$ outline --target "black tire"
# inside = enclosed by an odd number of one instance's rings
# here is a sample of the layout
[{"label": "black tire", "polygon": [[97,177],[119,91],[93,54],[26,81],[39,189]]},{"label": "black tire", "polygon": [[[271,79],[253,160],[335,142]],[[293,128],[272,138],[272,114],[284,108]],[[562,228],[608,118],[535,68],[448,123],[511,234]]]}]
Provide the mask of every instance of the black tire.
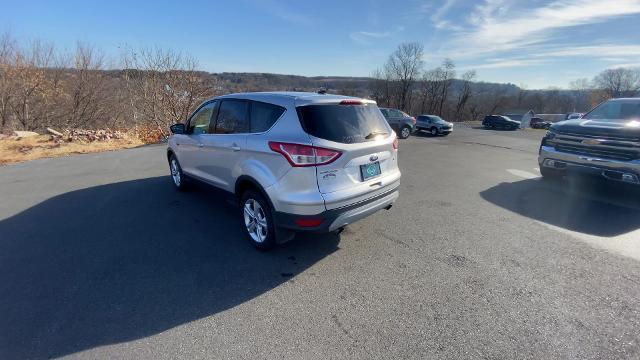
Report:
[{"label": "black tire", "polygon": [[411,132],[411,128],[408,126],[404,126],[400,128],[400,130],[398,136],[401,139],[406,139],[410,137]]},{"label": "black tire", "polygon": [[169,161],[170,173],[174,186],[177,190],[182,191],[188,190],[189,186],[188,179],[184,174],[182,170],[179,162],[177,158],[174,154],[170,154]]},{"label": "black tire", "polygon": [[555,169],[545,167],[541,167],[540,169],[540,173],[541,173],[543,179],[549,181],[557,181],[563,178],[564,174],[563,171]]},{"label": "black tire", "polygon": [[[243,222],[243,232],[252,245],[259,250],[264,251],[271,249],[276,243],[276,234],[271,207],[268,201],[256,190],[251,189],[244,192],[241,197],[240,206],[241,214]],[[260,207],[257,213],[253,219],[255,224],[259,223],[258,220],[260,217],[260,210],[264,216],[263,218],[266,224],[266,231],[261,231],[257,224],[254,228],[254,232],[249,231],[251,227],[250,225],[251,221],[246,218],[250,215],[247,215],[245,207],[252,203],[250,202],[255,201]],[[261,234],[264,234],[264,239],[261,238]]]},{"label": "black tire", "polygon": [[431,136],[438,136],[438,129],[436,127],[432,127],[431,129],[430,127],[430,132]]}]

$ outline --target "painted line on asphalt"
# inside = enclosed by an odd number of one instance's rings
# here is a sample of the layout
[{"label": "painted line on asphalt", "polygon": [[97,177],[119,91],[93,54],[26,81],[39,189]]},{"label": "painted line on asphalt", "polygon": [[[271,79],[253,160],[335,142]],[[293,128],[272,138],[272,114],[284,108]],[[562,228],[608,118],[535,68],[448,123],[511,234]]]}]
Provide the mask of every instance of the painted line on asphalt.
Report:
[{"label": "painted line on asphalt", "polygon": [[527,171],[516,169],[506,169],[506,171],[515,176],[526,179],[534,179],[540,177],[539,175]]}]

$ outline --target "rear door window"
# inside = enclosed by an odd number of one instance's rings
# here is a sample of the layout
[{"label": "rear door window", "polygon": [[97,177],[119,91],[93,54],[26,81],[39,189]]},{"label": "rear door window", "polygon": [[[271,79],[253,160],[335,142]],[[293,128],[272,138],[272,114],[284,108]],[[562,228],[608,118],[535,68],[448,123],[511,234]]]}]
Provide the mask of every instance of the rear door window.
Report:
[{"label": "rear door window", "polygon": [[277,120],[281,117],[285,110],[285,108],[276,105],[255,101],[251,101],[250,122],[250,132],[255,133],[259,133],[264,132],[271,128]]},{"label": "rear door window", "polygon": [[302,106],[297,108],[301,124],[305,131],[310,135],[327,140],[343,143],[359,143],[374,140],[377,135],[388,135],[391,131],[385,119],[375,104],[355,105],[323,104]]},{"label": "rear door window", "polygon": [[214,133],[221,134],[248,133],[250,129],[248,116],[249,102],[245,100],[226,99],[221,102]]}]

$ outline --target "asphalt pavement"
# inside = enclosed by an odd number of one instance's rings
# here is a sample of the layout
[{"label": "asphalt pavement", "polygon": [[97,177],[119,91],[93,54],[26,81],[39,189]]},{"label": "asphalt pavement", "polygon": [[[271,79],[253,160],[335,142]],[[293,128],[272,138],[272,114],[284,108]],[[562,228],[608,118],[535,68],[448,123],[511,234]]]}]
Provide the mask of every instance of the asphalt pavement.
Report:
[{"label": "asphalt pavement", "polygon": [[239,209],[226,201],[217,191],[201,187],[187,193],[176,192],[171,185],[163,146],[41,160],[0,167],[0,358],[254,359],[424,359],[428,358],[539,359],[636,359],[640,357],[640,198],[634,189],[572,179],[557,183],[541,181],[536,157],[542,131],[529,130],[509,132],[457,127],[449,137],[414,136],[400,143],[401,195],[395,206],[348,227],[341,235],[302,236],[267,253],[257,252],[242,236]]}]

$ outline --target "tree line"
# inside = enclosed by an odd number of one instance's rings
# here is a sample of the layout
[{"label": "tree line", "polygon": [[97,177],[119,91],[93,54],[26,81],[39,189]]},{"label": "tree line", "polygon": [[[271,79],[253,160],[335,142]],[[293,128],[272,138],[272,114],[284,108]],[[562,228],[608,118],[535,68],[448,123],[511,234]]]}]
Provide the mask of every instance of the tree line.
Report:
[{"label": "tree line", "polygon": [[308,77],[289,75],[251,73],[226,73],[216,74],[200,71],[196,60],[189,55],[160,48],[124,49],[118,59],[109,58],[92,46],[78,42],[72,52],[61,51],[52,44],[40,40],[21,45],[8,33],[0,34],[0,132],[15,130],[41,130],[47,127],[62,128],[128,128],[134,125],[166,132],[169,125],[177,121],[184,121],[197,105],[209,97],[231,92],[284,90],[315,91],[324,88],[333,93],[372,98],[381,106],[398,108],[414,115],[423,113],[436,114],[453,121],[476,120],[487,114],[499,113],[508,109],[531,109],[538,113],[562,113],[587,110],[602,100],[613,97],[637,95],[640,88],[640,72],[636,69],[608,69],[591,79],[580,79],[570,83],[570,89],[529,90],[524,86],[478,82],[475,70],[468,70],[458,74],[455,63],[448,58],[435,68],[425,69],[423,45],[416,43],[403,43],[389,56],[388,61],[368,78],[340,77]]},{"label": "tree line", "polygon": [[509,86],[477,82],[475,70],[467,70],[458,76],[455,63],[450,59],[446,59],[435,68],[425,69],[424,48],[420,43],[403,43],[393,52],[382,66],[372,72],[370,90],[371,96],[382,106],[398,108],[412,114],[434,114],[454,121],[479,120],[485,115],[511,110],[533,110],[537,113],[552,113],[585,112],[600,102],[609,98],[638,96],[640,88],[640,70],[636,68],[618,68],[604,70],[592,79],[578,79],[570,84],[569,91],[553,88],[542,90],[528,90],[525,85]]}]

